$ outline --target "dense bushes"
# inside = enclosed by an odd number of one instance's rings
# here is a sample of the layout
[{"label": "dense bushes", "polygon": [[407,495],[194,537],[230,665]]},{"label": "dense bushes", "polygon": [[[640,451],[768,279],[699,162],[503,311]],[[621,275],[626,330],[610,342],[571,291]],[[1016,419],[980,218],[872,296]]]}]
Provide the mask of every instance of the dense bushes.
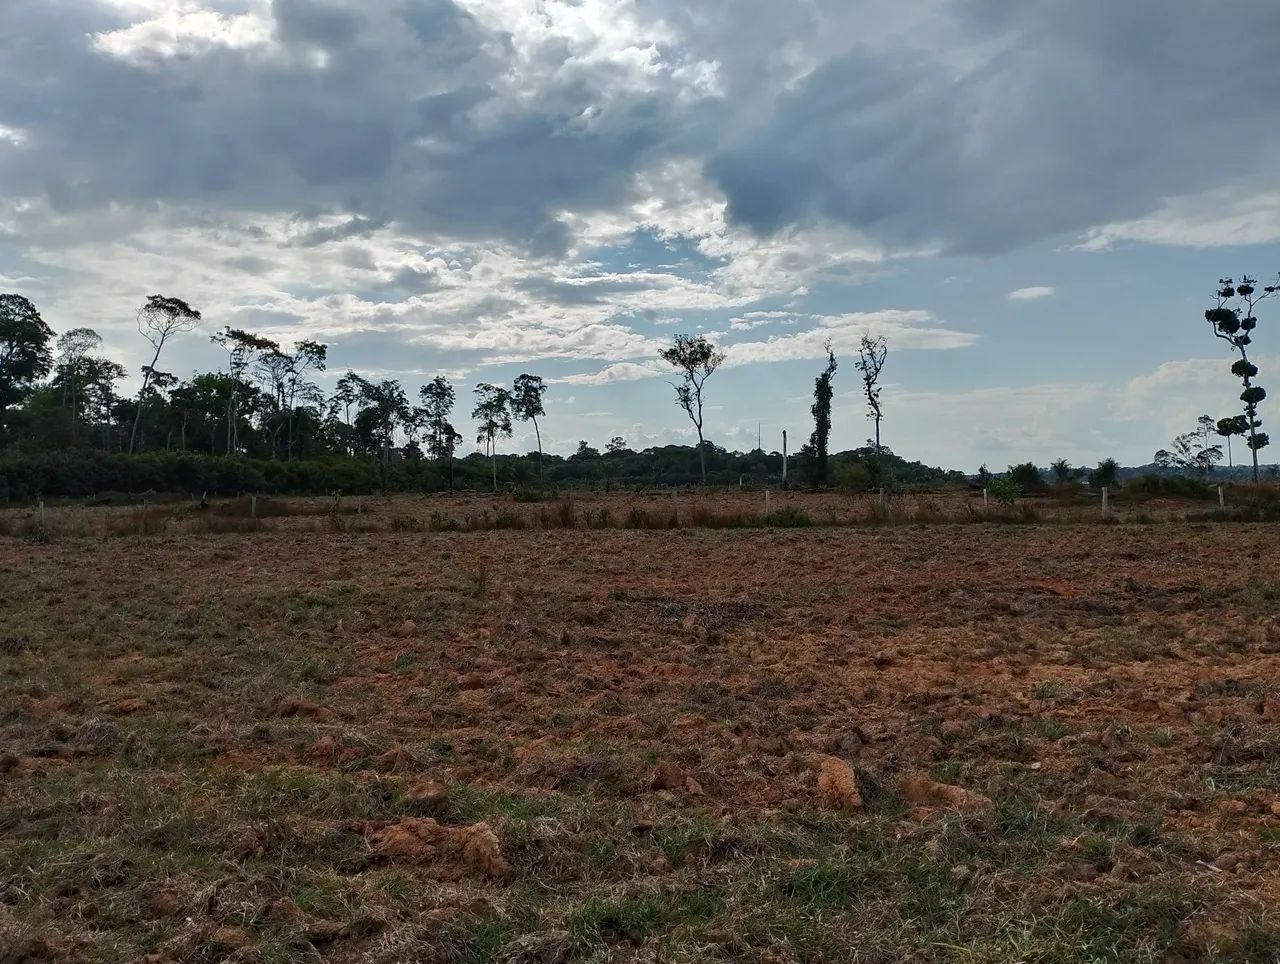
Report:
[{"label": "dense bushes", "polygon": [[150,453],[132,456],[89,451],[68,451],[25,456],[0,457],[0,500],[24,501],[39,498],[80,498],[106,492],[127,493],[161,492],[191,494],[232,495],[244,492],[262,492],[278,494],[315,494],[338,490],[353,493],[369,493],[379,488],[378,466],[352,459],[327,461],[276,461],[237,459],[181,453]]},{"label": "dense bushes", "polygon": [[1183,476],[1168,476],[1150,473],[1130,478],[1124,482],[1122,493],[1127,498],[1161,498],[1210,499],[1216,497],[1216,490],[1214,486],[1202,480]]}]

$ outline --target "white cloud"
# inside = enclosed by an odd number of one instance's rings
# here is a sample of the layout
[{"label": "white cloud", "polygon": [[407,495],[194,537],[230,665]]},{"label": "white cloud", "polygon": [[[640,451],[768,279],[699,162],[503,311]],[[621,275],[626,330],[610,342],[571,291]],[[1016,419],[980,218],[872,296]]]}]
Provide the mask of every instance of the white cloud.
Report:
[{"label": "white cloud", "polygon": [[241,14],[226,14],[195,3],[178,0],[152,11],[154,15],[123,28],[94,34],[92,40],[94,48],[113,57],[137,64],[162,61],[174,58],[198,56],[219,47],[242,50],[270,45],[274,26],[267,3],[255,2],[256,9]]},{"label": "white cloud", "polygon": [[1219,189],[1199,196],[1168,199],[1152,214],[1142,218],[1100,226],[1091,230],[1077,246],[1078,250],[1105,251],[1123,242],[1209,248],[1233,245],[1266,244],[1280,241],[1280,192],[1255,192],[1237,189]]},{"label": "white cloud", "polygon": [[1007,299],[1011,301],[1028,302],[1050,297],[1055,293],[1056,289],[1051,286],[1031,286],[1017,289],[1007,294]]}]

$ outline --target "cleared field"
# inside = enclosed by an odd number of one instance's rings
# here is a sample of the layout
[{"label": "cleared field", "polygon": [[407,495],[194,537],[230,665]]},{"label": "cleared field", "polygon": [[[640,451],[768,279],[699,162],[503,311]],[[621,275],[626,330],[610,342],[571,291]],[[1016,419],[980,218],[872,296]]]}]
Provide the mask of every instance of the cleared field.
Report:
[{"label": "cleared field", "polygon": [[1272,526],[1167,524],[1155,526],[932,525],[873,528],[368,532],[289,528],[254,533],[0,542],[0,960],[658,961],[1275,961],[1280,953],[1280,569]]}]

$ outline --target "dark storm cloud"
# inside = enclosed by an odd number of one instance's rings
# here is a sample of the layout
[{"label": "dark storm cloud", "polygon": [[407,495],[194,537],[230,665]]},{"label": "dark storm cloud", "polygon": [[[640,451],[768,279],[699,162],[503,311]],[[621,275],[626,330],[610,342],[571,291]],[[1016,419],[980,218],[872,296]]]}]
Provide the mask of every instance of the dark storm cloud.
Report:
[{"label": "dark storm cloud", "polygon": [[[368,4],[345,0],[273,0],[275,48],[270,52],[217,45],[186,57],[113,57],[94,47],[93,35],[130,25],[96,0],[8,0],[0,6],[0,122],[25,133],[22,150],[0,150],[0,180],[7,195],[44,195],[62,211],[116,202],[169,202],[315,215],[335,211],[353,212],[352,234],[387,221],[462,238],[507,237],[542,253],[560,253],[570,239],[555,218],[562,210],[612,203],[672,129],[671,114],[658,90],[622,90],[611,65],[581,66],[561,80],[551,66],[538,91],[522,91],[520,104],[498,88],[509,79],[510,40],[447,0]],[[305,244],[341,239],[344,228],[336,228],[299,240]],[[610,102],[605,118],[597,117],[606,95]]]},{"label": "dark storm cloud", "polygon": [[[63,213],[115,203],[138,206],[159,203],[313,216],[341,212],[353,219],[297,237],[301,246],[361,238],[392,222],[420,235],[512,241],[536,256],[559,256],[574,242],[560,212],[615,208],[631,198],[635,175],[674,157],[697,157],[728,199],[730,218],[763,234],[824,218],[847,224],[888,245],[987,253],[1152,212],[1163,198],[1259,179],[1276,188],[1269,159],[1280,144],[1280,70],[1274,65],[1280,6],[1272,0],[1167,3],[1163,0],[916,0],[817,0],[813,2],[637,0],[638,33],[622,42],[626,53],[581,46],[579,25],[523,47],[517,35],[448,0],[271,0],[271,48],[210,43],[186,55],[112,55],[95,46],[94,37],[136,23],[104,0],[3,0],[0,4],[0,124],[23,133],[19,148],[0,141],[0,188],[5,196],[42,196]],[[604,32],[613,9],[587,0],[572,9],[597,14]],[[205,0],[209,9],[241,13],[247,5]],[[704,91],[690,80],[704,68],[715,76]],[[634,55],[648,49],[656,61],[637,69]],[[561,301],[592,296],[550,290]]]},{"label": "dark storm cloud", "polygon": [[761,123],[737,135],[708,161],[708,170],[729,196],[731,217],[764,233],[814,217],[835,218],[898,245],[940,244],[956,251],[982,252],[1006,249],[1049,236],[1148,213],[1166,196],[1198,193],[1234,180],[1269,173],[1280,136],[1280,75],[1274,51],[1280,32],[1280,4],[1267,0],[1172,4],[1158,0],[989,0],[954,5],[937,38],[953,46],[931,52],[924,37],[856,49],[823,63],[774,104]]}]

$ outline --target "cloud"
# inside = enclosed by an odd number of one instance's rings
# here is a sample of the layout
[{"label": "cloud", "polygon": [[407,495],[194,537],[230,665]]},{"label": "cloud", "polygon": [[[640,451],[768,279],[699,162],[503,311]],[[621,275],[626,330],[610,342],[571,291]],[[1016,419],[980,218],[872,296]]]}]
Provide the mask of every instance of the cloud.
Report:
[{"label": "cloud", "polygon": [[921,349],[940,350],[964,348],[976,343],[977,335],[944,327],[927,311],[889,309],[880,311],[847,313],[839,315],[813,316],[816,326],[803,331],[770,337],[764,341],[734,343],[726,346],[727,366],[776,361],[823,358],[828,342],[837,355],[856,354],[863,334],[884,336],[891,350]]},{"label": "cloud", "polygon": [[[1106,224],[1143,218],[1170,197],[1192,195],[1242,179],[1255,178],[1275,190],[1280,178],[1266,160],[1280,145],[1280,73],[1274,70],[1271,38],[1280,32],[1280,7],[1268,0],[1231,0],[1224,6],[1083,0],[989,1],[922,4],[918,13],[928,23],[927,38],[900,23],[910,13],[889,14],[889,39],[866,41],[854,25],[868,22],[863,4],[807,3],[784,24],[765,16],[755,29],[761,34],[793,38],[794,62],[770,62],[761,39],[753,35],[735,51],[725,50],[738,36],[715,37],[721,21],[713,15],[695,35],[694,50],[724,53],[720,76],[729,100],[749,105],[709,160],[708,171],[729,197],[731,219],[767,234],[820,218],[845,223],[890,247],[934,244],[956,253],[991,253]],[[1205,38],[1221,34],[1224,22],[1249,26],[1232,32],[1231,70],[1188,71],[1205,56]],[[846,41],[813,39],[809,30],[824,29]],[[759,58],[758,78],[744,76],[752,58]],[[1245,140],[1249,150],[1225,148]]]},{"label": "cloud", "polygon": [[1253,191],[1237,188],[1224,188],[1197,196],[1168,199],[1155,211],[1146,217],[1103,225],[1088,232],[1076,248],[1088,251],[1105,251],[1125,242],[1208,248],[1236,245],[1266,244],[1280,241],[1280,191]]},{"label": "cloud", "polygon": [[609,384],[614,382],[640,380],[665,375],[671,372],[670,367],[656,361],[624,362],[612,364],[594,373],[573,374],[550,379],[554,383],[593,385]]},{"label": "cloud", "polygon": [[1007,299],[1011,301],[1028,302],[1050,297],[1055,293],[1056,289],[1051,286],[1031,286],[1017,289],[1008,293]]}]

